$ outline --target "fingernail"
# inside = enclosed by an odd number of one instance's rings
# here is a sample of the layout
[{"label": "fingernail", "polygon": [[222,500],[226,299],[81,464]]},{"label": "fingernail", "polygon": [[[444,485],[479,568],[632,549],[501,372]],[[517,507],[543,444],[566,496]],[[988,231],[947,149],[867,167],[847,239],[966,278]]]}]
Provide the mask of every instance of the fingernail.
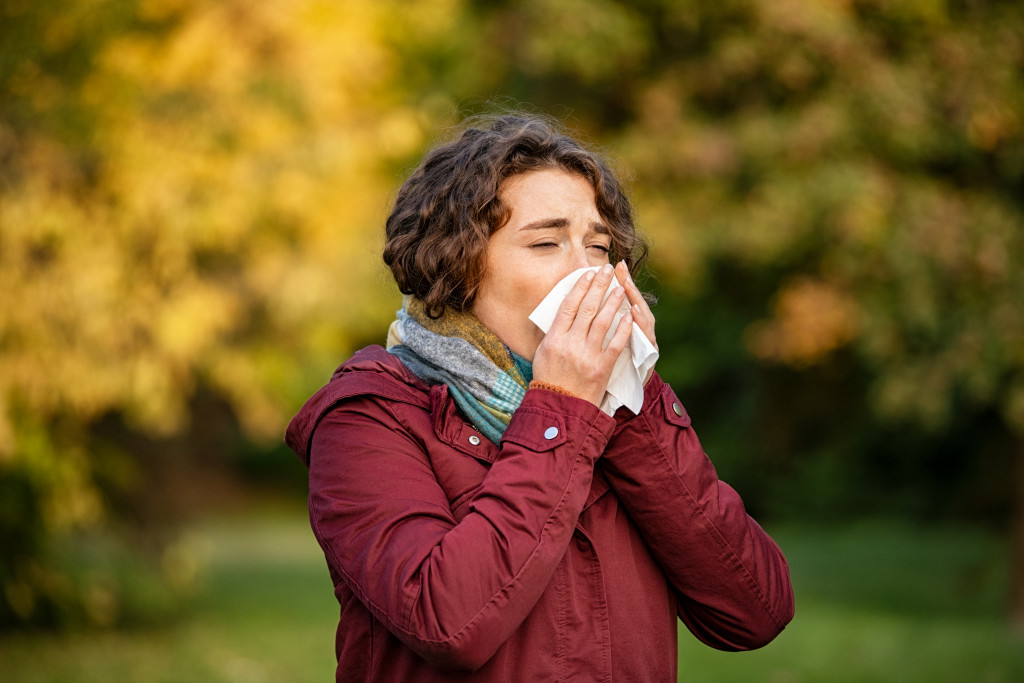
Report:
[{"label": "fingernail", "polygon": [[587,271],[584,275],[584,279],[587,281],[593,280],[595,276],[595,271],[590,270],[592,271]]},{"label": "fingernail", "polygon": [[611,273],[613,270],[613,268],[611,264],[605,264],[602,268],[602,273],[607,274]]}]

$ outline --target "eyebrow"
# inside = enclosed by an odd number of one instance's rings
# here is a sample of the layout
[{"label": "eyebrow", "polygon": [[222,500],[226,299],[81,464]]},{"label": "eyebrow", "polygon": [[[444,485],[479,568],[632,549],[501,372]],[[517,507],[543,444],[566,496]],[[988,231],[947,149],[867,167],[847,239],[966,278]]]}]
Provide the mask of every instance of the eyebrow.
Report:
[{"label": "eyebrow", "polygon": [[[554,228],[559,229],[567,228],[570,224],[567,218],[544,218],[529,223],[520,227],[521,231],[537,230]],[[611,235],[610,231],[604,224],[596,222],[591,222],[590,229],[594,232],[600,234]]]}]

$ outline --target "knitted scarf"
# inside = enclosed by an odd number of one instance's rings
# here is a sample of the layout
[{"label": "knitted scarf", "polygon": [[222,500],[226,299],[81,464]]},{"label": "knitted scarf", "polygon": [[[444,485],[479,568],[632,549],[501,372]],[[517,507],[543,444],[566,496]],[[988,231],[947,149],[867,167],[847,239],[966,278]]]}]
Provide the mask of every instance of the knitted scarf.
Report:
[{"label": "knitted scarf", "polygon": [[471,313],[447,310],[439,319],[430,318],[422,301],[407,295],[388,333],[387,350],[398,358],[427,385],[446,384],[457,406],[471,423],[494,444],[498,443],[514,412],[522,401],[532,376],[532,364],[510,350]]}]

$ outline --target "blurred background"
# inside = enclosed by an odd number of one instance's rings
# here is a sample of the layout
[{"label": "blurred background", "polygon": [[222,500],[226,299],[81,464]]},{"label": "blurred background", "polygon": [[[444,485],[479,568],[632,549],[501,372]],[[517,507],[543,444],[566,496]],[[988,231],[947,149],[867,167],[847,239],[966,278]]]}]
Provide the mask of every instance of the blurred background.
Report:
[{"label": "blurred background", "polygon": [[7,681],[319,681],[332,676],[336,607],[324,562],[305,520],[305,469],[280,442],[289,417],[355,348],[381,342],[400,299],[378,257],[390,199],[422,154],[467,116],[512,107],[553,115],[612,158],[632,193],[640,227],[654,247],[642,286],[656,295],[661,372],[684,399],[709,456],[788,555],[797,592],[797,618],[775,643],[757,653],[719,654],[680,634],[680,679],[688,681],[1024,681],[1024,6],[1015,0],[637,0],[525,0],[521,2],[354,0],[5,0],[0,5],[0,679]]}]

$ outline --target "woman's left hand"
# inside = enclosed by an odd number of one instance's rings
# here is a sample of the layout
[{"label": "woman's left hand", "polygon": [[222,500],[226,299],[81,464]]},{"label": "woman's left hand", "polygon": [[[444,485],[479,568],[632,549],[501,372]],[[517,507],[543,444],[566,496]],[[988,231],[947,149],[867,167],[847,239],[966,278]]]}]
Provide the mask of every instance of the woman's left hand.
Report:
[{"label": "woman's left hand", "polygon": [[[633,281],[625,261],[620,261],[615,268],[616,277],[625,290],[627,299],[630,303],[633,320],[640,328],[654,347],[658,349],[655,333],[655,319],[648,304]],[[652,367],[644,381],[645,386],[653,374]]]}]

